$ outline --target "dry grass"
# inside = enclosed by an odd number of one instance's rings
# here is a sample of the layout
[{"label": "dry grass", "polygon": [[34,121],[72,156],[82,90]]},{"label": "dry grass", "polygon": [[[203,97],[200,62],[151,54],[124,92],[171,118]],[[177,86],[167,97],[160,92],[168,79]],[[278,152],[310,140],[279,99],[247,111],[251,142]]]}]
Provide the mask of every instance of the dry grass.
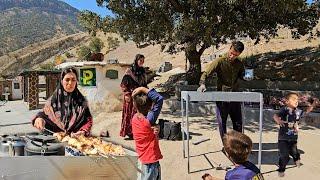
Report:
[{"label": "dry grass", "polygon": [[[105,59],[116,58],[121,62],[128,63],[132,63],[135,56],[138,53],[144,54],[146,58],[145,65],[152,69],[157,70],[161,64],[167,61],[171,62],[174,68],[180,67],[184,69],[186,60],[184,51],[173,55],[161,51],[160,45],[150,46],[140,49],[136,47],[135,43],[130,41],[126,42],[121,41],[120,46],[115,50],[106,55]],[[302,37],[301,39],[295,40],[291,38],[288,30],[282,29],[279,33],[278,37],[271,40],[267,44],[263,39],[259,44],[255,45],[253,40],[243,40],[245,44],[245,50],[242,54],[243,57],[273,52],[280,52],[290,50],[298,49],[302,49],[308,47],[316,47],[320,46],[320,38],[315,39],[310,42],[308,42],[306,37]],[[218,49],[211,47],[209,48],[203,53],[202,58],[205,58],[212,54],[216,52],[226,52],[229,48],[229,44],[223,45]],[[106,36],[102,33],[98,33],[98,37],[102,39],[105,43],[108,36],[114,36],[118,37],[120,36],[109,34]]]}]

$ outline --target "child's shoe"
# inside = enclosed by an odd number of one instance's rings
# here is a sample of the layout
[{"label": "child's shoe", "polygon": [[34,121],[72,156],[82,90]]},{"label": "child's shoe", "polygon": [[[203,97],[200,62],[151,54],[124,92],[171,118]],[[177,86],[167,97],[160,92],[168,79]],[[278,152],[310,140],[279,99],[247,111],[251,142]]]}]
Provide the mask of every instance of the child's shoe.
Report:
[{"label": "child's shoe", "polygon": [[299,168],[300,168],[301,164],[300,160],[296,160],[298,161],[295,161],[296,166]]},{"label": "child's shoe", "polygon": [[278,176],[280,177],[284,177],[285,175],[285,173],[283,172],[278,172]]}]

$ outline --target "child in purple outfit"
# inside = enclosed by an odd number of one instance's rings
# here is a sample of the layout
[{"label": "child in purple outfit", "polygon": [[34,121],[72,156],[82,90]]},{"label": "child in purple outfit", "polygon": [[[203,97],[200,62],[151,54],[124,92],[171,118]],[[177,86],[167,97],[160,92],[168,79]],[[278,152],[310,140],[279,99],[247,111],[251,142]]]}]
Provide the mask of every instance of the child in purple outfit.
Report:
[{"label": "child in purple outfit", "polygon": [[[252,149],[252,140],[246,135],[242,133],[232,130],[225,134],[223,138],[224,150],[225,153],[235,166],[235,168],[231,170],[227,171],[226,175],[225,176],[225,180],[264,180],[264,179],[258,168],[252,163],[247,160],[250,153]],[[213,177],[208,174],[206,174],[201,177],[205,180],[220,180],[217,178]]]},{"label": "child in purple outfit", "polygon": [[225,180],[249,180],[253,179],[258,180],[262,180],[264,179],[258,168],[252,163],[247,160],[250,153],[252,149],[252,140],[246,135],[242,133],[235,131],[231,131],[226,134],[223,138],[223,142],[226,154],[230,159],[234,163],[235,167],[234,169],[230,170],[226,173]]}]

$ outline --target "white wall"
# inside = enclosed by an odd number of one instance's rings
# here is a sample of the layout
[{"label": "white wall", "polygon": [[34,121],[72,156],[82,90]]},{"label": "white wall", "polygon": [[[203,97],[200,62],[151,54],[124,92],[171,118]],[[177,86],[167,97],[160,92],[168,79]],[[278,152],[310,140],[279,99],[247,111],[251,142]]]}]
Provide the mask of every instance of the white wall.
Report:
[{"label": "white wall", "polygon": [[[120,95],[122,93],[120,88],[120,84],[126,68],[115,65],[108,65],[104,66],[91,66],[77,67],[80,73],[80,68],[91,68],[95,67],[96,69],[96,87],[79,86],[79,89],[88,100],[90,104],[90,102],[101,102],[105,99],[104,98],[108,93],[112,93],[116,95]],[[106,71],[109,69],[113,69],[118,71],[118,79],[110,79],[106,77]]]}]

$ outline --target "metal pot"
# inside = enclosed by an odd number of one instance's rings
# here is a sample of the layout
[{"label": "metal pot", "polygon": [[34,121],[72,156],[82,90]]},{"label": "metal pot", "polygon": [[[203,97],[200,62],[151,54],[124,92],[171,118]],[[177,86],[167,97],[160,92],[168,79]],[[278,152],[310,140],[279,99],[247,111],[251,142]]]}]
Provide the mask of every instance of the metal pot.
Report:
[{"label": "metal pot", "polygon": [[63,144],[57,141],[58,140],[54,137],[49,135],[36,135],[34,136],[26,136],[27,138],[26,146],[25,148],[25,152],[26,156],[64,156],[65,154],[65,149]]},{"label": "metal pot", "polygon": [[2,136],[2,137],[0,145],[0,151],[6,155],[11,156],[24,156],[24,152],[25,142],[22,138],[15,135],[13,136],[9,136],[5,135],[7,136]]}]

